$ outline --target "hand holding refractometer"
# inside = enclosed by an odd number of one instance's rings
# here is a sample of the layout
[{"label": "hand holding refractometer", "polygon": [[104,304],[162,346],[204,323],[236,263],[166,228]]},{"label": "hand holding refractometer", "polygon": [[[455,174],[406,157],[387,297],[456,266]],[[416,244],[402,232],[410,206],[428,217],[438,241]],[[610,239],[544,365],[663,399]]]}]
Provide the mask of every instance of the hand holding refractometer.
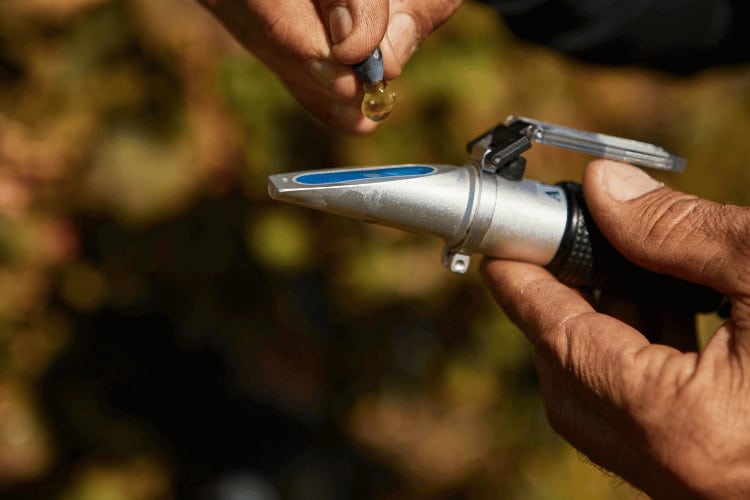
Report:
[{"label": "hand holding refractometer", "polygon": [[708,288],[647,271],[626,260],[602,236],[589,215],[580,184],[568,182],[550,185],[524,178],[525,159],[519,155],[531,147],[531,141],[559,146],[641,166],[676,171],[685,170],[685,160],[653,145],[626,139],[580,131],[524,118],[510,117],[506,122],[469,143],[470,161],[463,166],[417,164],[320,170],[273,175],[269,177],[269,195],[275,199],[413,232],[436,236],[446,241],[443,261],[453,272],[466,273],[471,253],[478,253],[493,257],[529,262],[545,266],[564,283],[585,289],[614,291],[638,297],[657,298],[664,303],[696,310],[714,310],[722,297]]}]

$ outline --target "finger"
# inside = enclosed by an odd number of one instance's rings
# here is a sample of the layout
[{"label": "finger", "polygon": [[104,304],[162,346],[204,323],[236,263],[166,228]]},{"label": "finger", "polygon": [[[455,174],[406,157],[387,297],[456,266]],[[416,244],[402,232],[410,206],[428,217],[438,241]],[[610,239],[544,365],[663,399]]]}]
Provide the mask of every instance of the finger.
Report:
[{"label": "finger", "polygon": [[386,35],[381,44],[383,54],[385,78],[389,80],[398,77],[402,69],[426,37],[452,16],[462,0],[391,0],[389,22]]},{"label": "finger", "polygon": [[299,65],[285,67],[276,71],[287,88],[304,107],[325,125],[347,134],[364,135],[372,132],[378,127],[377,123],[367,119],[360,113],[363,94],[362,86],[350,68],[328,60],[314,60],[307,63],[308,74],[300,74],[296,69]]},{"label": "finger", "polygon": [[[412,11],[392,11],[386,36],[381,43],[381,50],[383,54],[384,68],[384,75],[387,80],[397,79],[405,65],[417,49],[424,36],[432,31],[428,25],[420,32],[417,27]],[[401,2],[400,7],[406,7]]]},{"label": "finger", "polygon": [[389,10],[388,0],[318,0],[322,16],[326,24],[332,45],[332,53],[335,59],[343,64],[351,65],[366,59],[378,45],[385,35],[388,22]]},{"label": "finger", "polygon": [[[548,271],[536,265],[500,260],[486,259],[483,265],[483,275],[490,290],[496,300],[506,312],[512,321],[522,329],[532,344],[536,344],[539,336],[556,335],[574,320],[579,321],[591,316],[603,316],[596,313],[593,307],[579,291],[562,284]],[[617,329],[624,329],[626,338],[632,332],[634,338],[647,343],[641,334],[610,317],[613,324],[618,324]]]},{"label": "finger", "polygon": [[503,308],[511,320],[519,326],[532,344],[536,343],[537,337],[547,331],[554,329],[568,318],[594,313],[594,309],[579,292],[560,283],[546,270],[534,265],[500,260],[486,259],[483,263],[482,271],[485,281],[498,304]]},{"label": "finger", "polygon": [[715,203],[673,190],[664,186],[636,167],[607,160],[597,160],[588,167],[584,176],[584,190],[588,206],[599,228],[614,247],[630,260],[645,268],[709,286],[725,294],[750,295],[750,244],[747,240],[750,233],[750,209]]},{"label": "finger", "polygon": [[[693,363],[678,351],[666,346],[652,344],[639,332],[619,320],[596,312],[579,292],[560,283],[545,269],[530,264],[488,259],[483,263],[483,276],[493,295],[509,316],[523,331],[534,347],[538,363],[561,367],[560,376],[564,376],[572,382],[569,389],[574,390],[591,405],[605,410],[612,407],[628,407],[635,410],[645,403],[641,396],[658,385],[664,387],[678,387],[690,373]],[[672,361],[679,363],[680,369],[664,371],[663,367]]]},{"label": "finger", "polygon": [[298,100],[307,110],[326,125],[350,134],[361,135],[369,134],[378,128],[379,124],[367,119],[361,114],[360,105],[362,97],[360,92],[350,99],[333,97],[326,99],[321,99],[318,91],[304,88],[289,87]]},{"label": "finger", "polygon": [[265,1],[261,0],[235,1],[214,1],[208,5],[240,41],[276,73],[290,91],[304,107],[325,124],[346,133],[367,134],[377,127],[362,117],[359,108],[362,97],[361,85],[349,66],[336,61],[331,57],[328,37],[316,6],[311,2],[300,2],[296,0]]},{"label": "finger", "polygon": [[201,0],[227,28],[241,44],[270,66],[281,55],[290,56],[301,62],[314,59],[324,59],[330,56],[330,45],[324,24],[320,18],[320,14],[315,5],[308,1],[286,0]]},{"label": "finger", "polygon": [[287,86],[301,87],[319,94],[322,98],[329,99],[333,98],[353,100],[362,98],[362,88],[361,83],[354,74],[349,66],[342,65],[330,59],[316,59],[308,61],[305,65],[311,78],[300,76],[296,66],[286,66],[276,71],[283,79],[294,83]]},{"label": "finger", "polygon": [[377,129],[377,124],[363,117],[360,109],[363,96],[362,87],[350,67],[344,66],[329,59],[309,61],[305,64],[285,64],[291,60],[289,56],[280,55],[273,63],[272,67],[288,89],[304,107],[325,125],[345,133],[357,135],[365,135]]}]

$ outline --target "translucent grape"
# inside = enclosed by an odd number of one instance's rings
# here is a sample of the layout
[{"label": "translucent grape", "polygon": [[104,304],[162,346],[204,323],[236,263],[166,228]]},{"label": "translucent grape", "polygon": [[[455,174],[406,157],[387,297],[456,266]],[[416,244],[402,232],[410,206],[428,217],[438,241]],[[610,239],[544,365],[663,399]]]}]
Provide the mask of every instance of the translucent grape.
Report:
[{"label": "translucent grape", "polygon": [[362,101],[361,110],[364,116],[373,121],[378,122],[386,118],[391,112],[395,103],[396,93],[388,89],[385,81],[381,81],[373,84],[364,83],[363,88],[365,93]]}]

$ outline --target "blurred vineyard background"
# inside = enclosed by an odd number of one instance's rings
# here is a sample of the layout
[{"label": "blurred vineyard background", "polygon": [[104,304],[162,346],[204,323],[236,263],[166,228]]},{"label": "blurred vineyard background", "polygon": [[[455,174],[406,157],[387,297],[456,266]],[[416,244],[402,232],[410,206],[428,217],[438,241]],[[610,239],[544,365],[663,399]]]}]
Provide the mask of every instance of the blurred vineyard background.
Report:
[{"label": "blurred vineyard background", "polygon": [[[689,158],[687,174],[661,176],[669,184],[715,200],[750,204],[750,72],[747,68],[717,69],[684,79],[628,68],[595,68],[513,40],[492,10],[468,3],[420,49],[394,86],[400,95],[395,111],[378,132],[367,138],[343,137],[314,123],[263,66],[233,43],[214,20],[190,0],[1,0],[0,15],[0,498],[94,499],[239,498],[343,499],[638,498],[638,492],[591,466],[549,430],[538,395],[534,369],[525,340],[493,304],[474,269],[466,278],[453,275],[439,266],[440,242],[271,202],[266,195],[266,177],[273,173],[318,167],[412,162],[463,163],[465,141],[513,113],[656,142]],[[587,157],[537,146],[529,154],[529,176],[546,181],[579,179]]]}]

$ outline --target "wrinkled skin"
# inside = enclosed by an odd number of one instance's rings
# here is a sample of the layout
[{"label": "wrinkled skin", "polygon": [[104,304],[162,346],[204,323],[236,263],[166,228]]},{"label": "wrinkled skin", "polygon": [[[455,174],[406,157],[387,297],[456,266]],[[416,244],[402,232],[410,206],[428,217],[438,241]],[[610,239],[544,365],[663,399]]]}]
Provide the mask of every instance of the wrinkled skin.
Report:
[{"label": "wrinkled skin", "polygon": [[383,54],[385,80],[391,80],[399,76],[403,67],[422,41],[451,15],[460,4],[459,0],[200,0],[228,29],[236,39],[274,71],[300,103],[325,124],[347,133],[366,134],[376,129],[378,124],[363,117],[360,110],[363,91],[350,66],[367,58],[379,44]]},{"label": "wrinkled skin", "polygon": [[[654,498],[750,498],[750,284],[750,209],[706,201],[665,187],[634,167],[601,159],[591,164],[584,175],[584,190],[591,213],[602,232],[622,254],[646,268],[710,286],[732,298],[731,318],[716,332],[702,352],[683,352],[667,345],[649,342],[642,333],[614,317],[595,311],[583,295],[559,282],[545,270],[533,265],[487,259],[482,271],[496,300],[525,333],[532,345],[548,417],[554,429],[601,467],[613,471]],[[695,332],[687,326],[682,336],[691,337]]]}]

